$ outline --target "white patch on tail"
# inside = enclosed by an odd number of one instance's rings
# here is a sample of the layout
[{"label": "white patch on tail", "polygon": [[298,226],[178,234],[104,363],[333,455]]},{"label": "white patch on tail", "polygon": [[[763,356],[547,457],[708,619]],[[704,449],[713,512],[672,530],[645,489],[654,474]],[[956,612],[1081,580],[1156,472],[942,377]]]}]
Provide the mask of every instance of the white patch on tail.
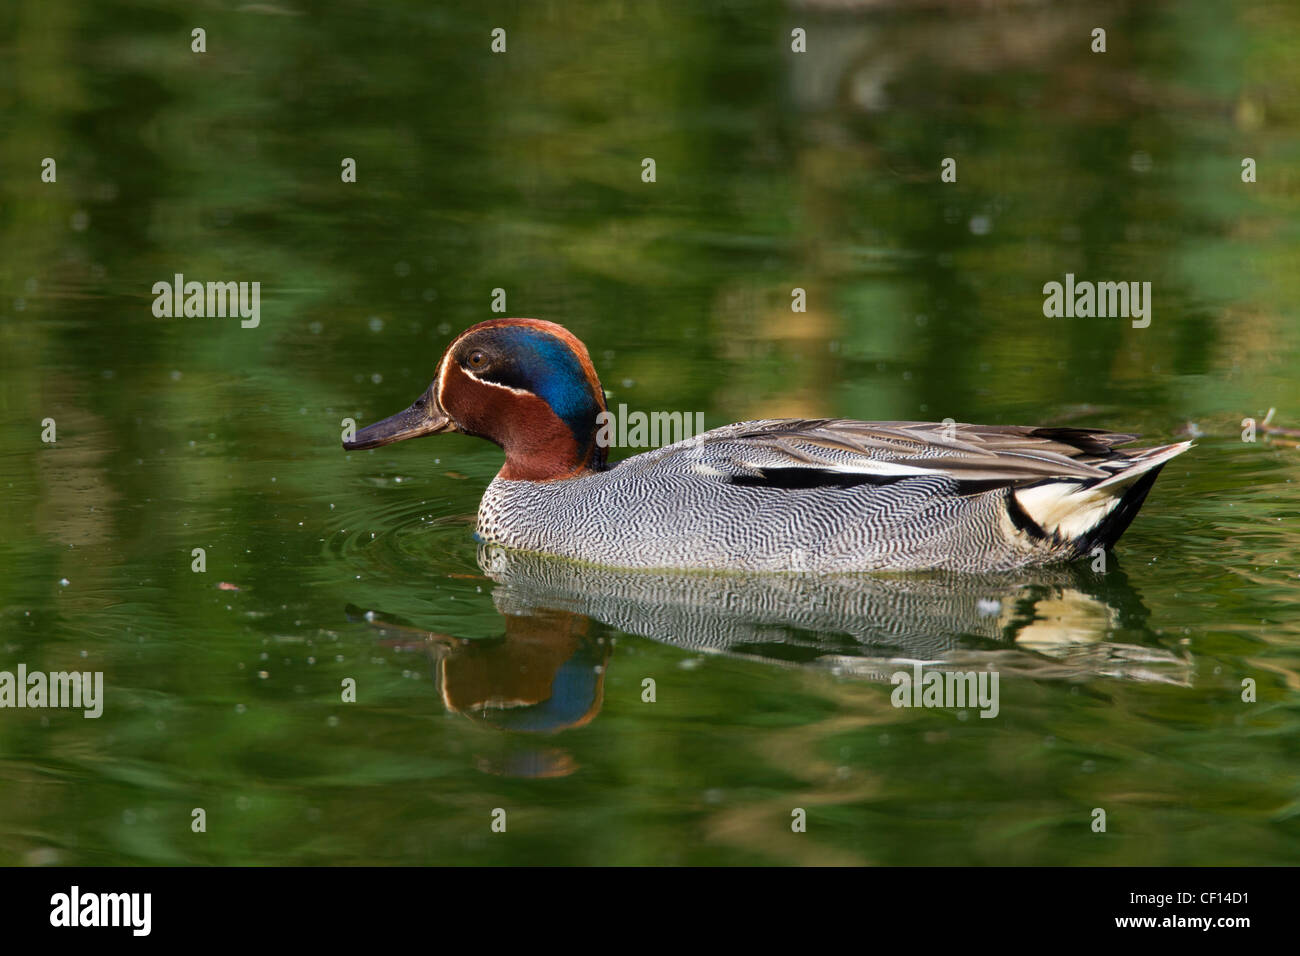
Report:
[{"label": "white patch on tail", "polygon": [[1127,466],[1110,477],[1090,486],[1070,481],[1055,482],[1015,491],[1015,498],[1026,514],[1048,534],[1054,533],[1066,540],[1076,539],[1094,529],[1114,510],[1133,481],[1191,447],[1190,441],[1153,448],[1141,453],[1129,461]]},{"label": "white patch on tail", "polygon": [[1055,533],[1064,539],[1070,540],[1082,536],[1095,527],[1119,504],[1120,498],[1105,490],[1098,492],[1074,482],[1059,482],[1015,491],[1016,500],[1027,515],[1048,534]]}]

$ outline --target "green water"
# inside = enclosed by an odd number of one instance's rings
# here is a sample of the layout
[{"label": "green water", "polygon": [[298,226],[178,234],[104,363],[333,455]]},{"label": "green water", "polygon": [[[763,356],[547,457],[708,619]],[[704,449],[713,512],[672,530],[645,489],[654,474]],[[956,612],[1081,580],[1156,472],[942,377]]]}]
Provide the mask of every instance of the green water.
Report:
[{"label": "green water", "polygon": [[[1300,861],[1300,585],[1296,437],[1265,430],[1243,442],[1243,418],[1300,428],[1300,9],[1270,2],[1008,5],[1001,11],[881,3],[862,13],[765,2],[182,5],[21,0],[0,11],[0,430],[0,669],[103,671],[103,717],[66,710],[0,710],[0,864],[714,863],[1275,864]],[[339,448],[343,418],[364,424],[403,408],[425,388],[451,335],[492,313],[493,289],[505,289],[508,313],[562,321],[587,343],[614,405],[704,413],[706,427],[770,415],[1080,424],[1140,432],[1150,444],[1200,436],[1166,471],[1103,574],[1084,567],[1009,578],[796,583],[669,577],[649,585],[589,571],[480,566],[471,521],[501,452],[456,435],[349,454]],[[888,674],[913,655],[1001,673],[999,715],[891,707]],[[1044,318],[1042,286],[1065,276],[1152,282],[1152,320]],[[153,283],[186,279],[261,282],[261,320],[154,317]],[[1108,52],[1088,50],[1093,27],[1108,28]],[[938,181],[942,158],[957,159],[957,183]],[[807,29],[809,53],[789,51],[795,26]],[[1256,159],[1258,182],[1241,182],[1241,158]],[[189,51],[195,26],[207,29],[207,53]],[[792,288],[807,290],[807,313],[791,313]],[[496,26],[507,29],[507,53],[488,50]],[[341,183],[342,158],[356,159],[357,183]],[[42,158],[57,160],[57,182],[41,182]]]}]

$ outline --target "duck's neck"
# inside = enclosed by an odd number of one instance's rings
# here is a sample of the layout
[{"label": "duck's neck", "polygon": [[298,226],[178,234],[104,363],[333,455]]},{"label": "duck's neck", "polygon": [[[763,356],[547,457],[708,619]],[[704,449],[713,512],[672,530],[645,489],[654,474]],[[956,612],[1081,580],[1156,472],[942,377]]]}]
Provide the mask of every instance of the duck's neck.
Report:
[{"label": "duck's neck", "polygon": [[576,477],[605,468],[605,450],[596,440],[596,411],[591,416],[590,429],[577,430],[571,422],[558,416],[547,402],[530,393],[495,391],[485,395],[467,429],[493,441],[505,450],[506,462],[497,477],[508,480],[549,481]]},{"label": "duck's neck", "polygon": [[551,481],[578,477],[604,468],[604,451],[595,446],[594,435],[586,450],[579,446],[566,427],[561,431],[547,430],[509,436],[502,444],[507,460],[497,476],[506,480]]}]

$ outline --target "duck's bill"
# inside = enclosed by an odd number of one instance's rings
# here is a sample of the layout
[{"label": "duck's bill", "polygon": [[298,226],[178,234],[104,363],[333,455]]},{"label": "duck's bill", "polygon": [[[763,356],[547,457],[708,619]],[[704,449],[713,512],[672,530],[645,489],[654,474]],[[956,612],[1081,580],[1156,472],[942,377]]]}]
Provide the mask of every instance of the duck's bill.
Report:
[{"label": "duck's bill", "polygon": [[345,450],[361,450],[378,447],[416,437],[456,431],[455,424],[427,394],[407,409],[381,421],[368,426],[357,432],[352,440],[342,442]]}]

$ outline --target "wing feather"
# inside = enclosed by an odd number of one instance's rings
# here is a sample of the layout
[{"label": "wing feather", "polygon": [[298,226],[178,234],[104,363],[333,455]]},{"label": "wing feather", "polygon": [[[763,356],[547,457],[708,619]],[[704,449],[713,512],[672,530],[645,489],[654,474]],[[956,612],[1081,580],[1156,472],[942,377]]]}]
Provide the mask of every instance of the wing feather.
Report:
[{"label": "wing feather", "polygon": [[1052,479],[1089,483],[1111,477],[1131,463],[1134,456],[1113,450],[1137,436],[1091,428],[977,425],[964,423],[904,422],[870,422],[830,419],[782,419],[746,422],[720,428],[635,459],[639,467],[653,467],[671,455],[690,455],[709,470],[751,476],[775,469],[810,469],[842,475],[858,474],[874,478],[943,475],[958,481],[1018,485]]}]

